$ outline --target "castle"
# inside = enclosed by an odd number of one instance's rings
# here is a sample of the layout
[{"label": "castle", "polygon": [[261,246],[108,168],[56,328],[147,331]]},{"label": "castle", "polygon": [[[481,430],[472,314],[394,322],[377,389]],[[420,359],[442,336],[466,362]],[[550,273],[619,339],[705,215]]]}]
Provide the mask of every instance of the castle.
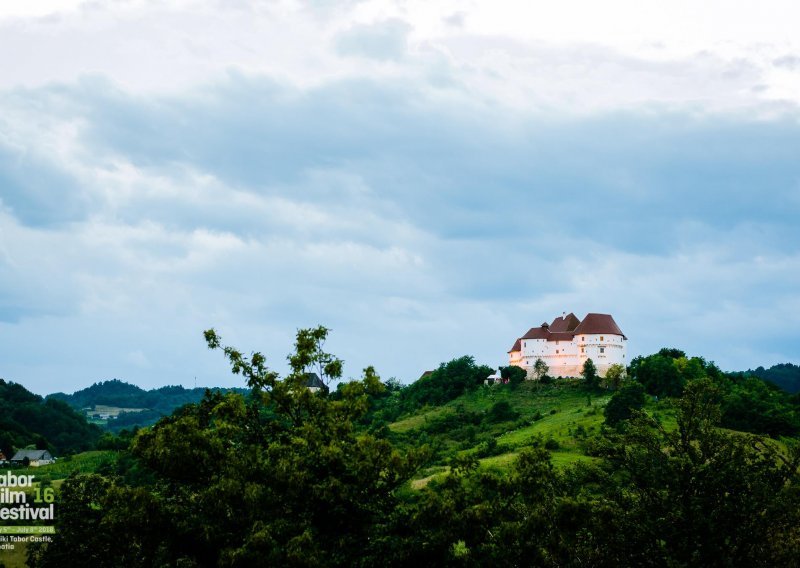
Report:
[{"label": "castle", "polygon": [[614,364],[627,365],[626,352],[627,339],[610,314],[588,313],[582,322],[573,313],[563,314],[553,320],[551,324],[544,323],[540,326],[532,328],[515,342],[509,353],[509,364],[518,366],[526,370],[531,379],[536,360],[541,359],[549,366],[549,376],[560,377],[579,377],[586,359],[592,358],[600,376],[604,376],[609,367]]}]

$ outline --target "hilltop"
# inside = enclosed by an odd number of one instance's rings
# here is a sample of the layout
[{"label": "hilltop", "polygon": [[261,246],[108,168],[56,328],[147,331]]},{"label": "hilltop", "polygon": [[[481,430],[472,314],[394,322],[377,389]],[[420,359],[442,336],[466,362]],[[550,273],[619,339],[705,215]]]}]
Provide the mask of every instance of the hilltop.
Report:
[{"label": "hilltop", "polygon": [[753,370],[748,370],[742,374],[758,377],[763,380],[771,382],[787,392],[792,393],[800,393],[800,366],[789,363],[778,364],[766,369],[760,366]]},{"label": "hilltop", "polygon": [[143,430],[120,453],[91,455],[53,471],[53,478],[92,467],[96,474],[69,476],[57,488],[72,514],[59,516],[52,544],[30,549],[33,567],[60,566],[90,557],[76,552],[73,542],[83,542],[87,551],[114,549],[116,563],[138,562],[141,566],[210,563],[349,566],[358,564],[478,566],[482,565],[605,566],[634,565],[787,565],[800,551],[796,530],[800,517],[799,400],[756,377],[725,373],[713,364],[673,348],[632,360],[626,372],[599,377],[587,363],[580,379],[553,379],[544,372],[531,382],[518,367],[502,368],[498,380],[487,385],[491,369],[466,356],[446,363],[408,387],[380,377],[368,366],[361,379],[338,384],[334,392],[305,389],[307,367],[323,360],[326,383],[341,377],[341,362],[322,350],[328,329],[298,330],[296,354],[289,356],[292,373],[282,378],[267,368],[260,352],[245,357],[239,349],[224,345],[212,329],[205,333],[210,347],[221,350],[252,390],[246,394],[213,392]]},{"label": "hilltop", "polygon": [[[59,393],[48,395],[47,399],[61,401],[90,418],[96,423],[112,431],[119,431],[125,428],[141,427],[151,425],[163,416],[169,415],[178,408],[187,404],[195,404],[201,401],[207,389],[202,387],[187,389],[182,386],[166,386],[149,390],[145,390],[135,385],[116,379],[94,383],[89,387],[77,391],[71,394]],[[236,391],[244,393],[247,389],[230,389],[214,387],[209,390],[216,392],[227,392]]]},{"label": "hilltop", "polygon": [[22,385],[0,379],[0,450],[10,459],[15,450],[31,446],[41,449],[48,449],[56,455],[90,449],[102,433],[99,427],[88,423],[85,417],[74,410],[64,402],[54,399],[46,399],[29,391]]}]

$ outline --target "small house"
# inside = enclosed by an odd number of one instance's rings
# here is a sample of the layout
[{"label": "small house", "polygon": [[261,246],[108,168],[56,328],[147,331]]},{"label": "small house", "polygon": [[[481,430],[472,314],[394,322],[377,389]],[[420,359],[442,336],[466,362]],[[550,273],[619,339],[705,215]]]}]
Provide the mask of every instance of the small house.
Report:
[{"label": "small house", "polygon": [[305,385],[311,393],[315,393],[321,390],[327,393],[329,389],[316,373],[310,372],[305,375]]},{"label": "small house", "polygon": [[503,383],[507,383],[509,379],[503,379],[500,367],[498,370],[492,374],[487,377],[484,381],[484,385],[491,385]]},{"label": "small house", "polygon": [[30,466],[37,467],[54,463],[55,459],[49,451],[45,450],[19,450],[13,456],[10,461],[17,464],[23,464],[27,458],[27,460]]}]

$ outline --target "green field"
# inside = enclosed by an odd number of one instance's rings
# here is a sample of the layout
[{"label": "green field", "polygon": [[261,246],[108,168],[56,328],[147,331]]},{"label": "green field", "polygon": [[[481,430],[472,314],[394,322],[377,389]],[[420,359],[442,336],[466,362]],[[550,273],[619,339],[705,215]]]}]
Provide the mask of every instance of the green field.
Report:
[{"label": "green field", "polygon": [[[553,464],[557,467],[565,467],[581,461],[592,461],[597,459],[586,455],[586,442],[599,433],[604,420],[603,409],[612,396],[610,392],[588,393],[580,381],[566,379],[547,385],[527,381],[514,390],[506,386],[482,386],[440,407],[426,407],[403,416],[389,425],[389,429],[404,440],[422,439],[426,436],[437,442],[441,459],[433,466],[420,471],[410,487],[421,488],[432,480],[447,475],[449,469],[446,465],[448,458],[457,455],[473,454],[477,456],[481,467],[501,471],[507,470],[522,449],[538,444],[548,443]],[[455,427],[448,431],[432,431],[441,420],[457,421],[459,415],[484,416],[489,414],[493,406],[506,401],[518,415],[516,419],[498,423],[490,423],[485,420],[466,428],[472,430],[464,441],[464,428]],[[675,428],[674,411],[663,403],[648,401],[647,411],[658,418],[669,429]],[[481,455],[481,449],[496,443],[495,455]],[[468,439],[475,431],[474,444]]]},{"label": "green field", "polygon": [[112,464],[117,458],[119,452],[111,451],[90,451],[59,459],[53,464],[37,467],[30,467],[17,469],[13,472],[17,475],[24,474],[35,475],[37,480],[46,479],[53,481],[64,479],[74,472],[83,473],[91,473],[106,465]]}]

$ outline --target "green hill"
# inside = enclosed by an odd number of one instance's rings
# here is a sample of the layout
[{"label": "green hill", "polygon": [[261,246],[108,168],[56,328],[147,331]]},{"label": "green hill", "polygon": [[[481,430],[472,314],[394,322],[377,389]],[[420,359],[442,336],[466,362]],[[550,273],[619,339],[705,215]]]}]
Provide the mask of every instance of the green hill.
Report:
[{"label": "green hill", "polygon": [[[417,488],[438,474],[448,471],[447,464],[456,456],[476,456],[483,467],[502,470],[509,467],[522,449],[542,445],[551,452],[553,462],[557,467],[592,460],[593,440],[599,433],[604,420],[604,409],[613,394],[609,391],[588,391],[580,379],[563,379],[549,384],[527,381],[514,388],[504,385],[480,386],[440,406],[427,406],[403,415],[388,425],[392,439],[401,446],[429,444],[435,455],[431,465],[419,472],[412,486]],[[675,426],[674,411],[671,402],[649,399],[645,410],[670,429]]]},{"label": "green hill", "polygon": [[792,393],[800,393],[800,366],[789,363],[775,365],[767,369],[763,367],[759,367],[753,370],[746,371],[745,374],[754,376],[766,381],[773,383],[787,392]]},{"label": "green hill", "polygon": [[[115,379],[95,383],[89,387],[77,391],[72,394],[56,393],[49,395],[46,399],[61,401],[78,411],[83,412],[111,431],[119,431],[126,428],[141,427],[151,425],[163,416],[169,415],[181,406],[198,403],[203,397],[207,389],[202,387],[187,389],[181,386],[166,386],[150,390],[145,390],[135,385]],[[243,389],[231,389],[211,388],[212,391],[227,392],[233,390],[247,392]]]},{"label": "green hill", "polygon": [[57,455],[90,449],[101,434],[101,430],[96,426],[88,423],[85,417],[74,410],[62,401],[44,398],[30,392],[21,385],[0,379],[0,449],[9,459],[15,450],[33,445],[41,449],[47,448]]},{"label": "green hill", "polygon": [[[723,373],[714,364],[671,348],[631,361],[627,379],[618,374],[604,381],[567,379],[527,382],[513,369],[501,369],[502,384],[485,385],[486,369],[467,356],[445,363],[409,388],[390,380],[382,383],[372,367],[365,368],[362,380],[339,384],[334,392],[312,392],[304,387],[308,362],[332,360],[322,349],[327,329],[299,330],[295,354],[288,357],[294,372],[283,380],[264,366],[264,357],[224,345],[212,329],[205,333],[210,347],[223,350],[233,370],[254,387],[251,395],[214,393],[139,432],[113,464],[99,466],[96,474],[67,477],[58,489],[65,514],[58,516],[52,544],[30,549],[33,568],[96,563],[95,550],[113,550],[115,565],[291,565],[342,566],[386,564],[390,566],[793,566],[800,554],[800,454],[795,437],[800,431],[797,399],[757,378]],[[330,376],[339,376],[341,366],[329,364]]]}]

